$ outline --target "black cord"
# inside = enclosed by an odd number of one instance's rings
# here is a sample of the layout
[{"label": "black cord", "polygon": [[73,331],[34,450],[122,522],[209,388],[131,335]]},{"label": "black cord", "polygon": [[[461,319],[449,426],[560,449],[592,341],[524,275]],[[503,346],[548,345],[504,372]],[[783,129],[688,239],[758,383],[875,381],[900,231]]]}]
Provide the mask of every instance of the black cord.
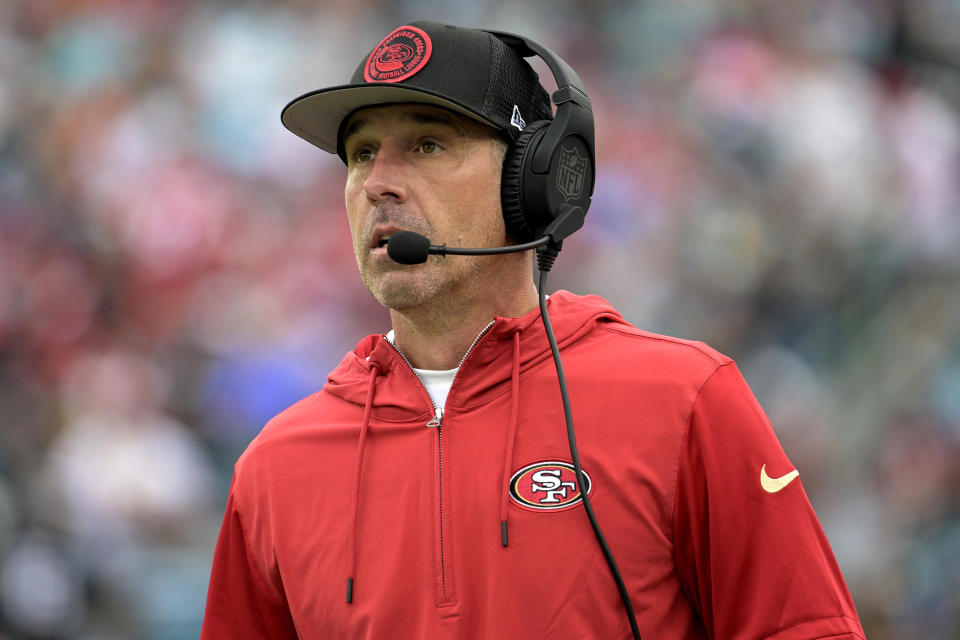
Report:
[{"label": "black cord", "polygon": [[551,246],[538,249],[539,281],[539,303],[542,319],[553,356],[561,393],[570,452],[583,504],[592,528],[604,555],[611,573],[615,581],[631,627],[632,637],[636,640],[641,640],[632,604],[625,584],[611,552],[602,533],[586,491],[587,484],[581,466],[576,443],[570,401],[558,346],[547,311],[546,302],[546,280],[547,274],[559,250]]}]

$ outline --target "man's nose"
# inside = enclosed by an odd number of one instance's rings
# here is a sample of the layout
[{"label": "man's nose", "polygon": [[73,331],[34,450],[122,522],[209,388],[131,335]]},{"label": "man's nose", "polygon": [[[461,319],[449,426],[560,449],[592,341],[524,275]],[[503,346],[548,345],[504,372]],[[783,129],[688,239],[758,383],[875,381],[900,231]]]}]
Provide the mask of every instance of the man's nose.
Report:
[{"label": "man's nose", "polygon": [[391,145],[383,144],[378,150],[375,157],[372,161],[372,166],[364,181],[364,190],[372,203],[378,203],[388,198],[402,203],[407,197],[406,167],[404,165],[402,152]]}]

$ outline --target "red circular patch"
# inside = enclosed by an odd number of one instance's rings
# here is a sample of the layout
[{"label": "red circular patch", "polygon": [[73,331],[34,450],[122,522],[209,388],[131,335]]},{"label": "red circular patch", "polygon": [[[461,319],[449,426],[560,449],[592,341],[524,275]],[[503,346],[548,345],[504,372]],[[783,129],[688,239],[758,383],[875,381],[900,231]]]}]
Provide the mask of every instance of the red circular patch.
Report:
[{"label": "red circular patch", "polygon": [[[528,465],[516,471],[511,477],[509,488],[510,497],[519,505],[530,509],[554,511],[571,508],[582,502],[582,496],[572,463],[560,461],[543,461]],[[584,471],[588,496],[592,490],[592,482],[588,474]]]},{"label": "red circular patch", "polygon": [[400,82],[417,73],[428,61],[432,52],[432,43],[428,35],[420,29],[412,26],[400,26],[380,42],[371,53],[364,67],[364,77],[367,82]]}]

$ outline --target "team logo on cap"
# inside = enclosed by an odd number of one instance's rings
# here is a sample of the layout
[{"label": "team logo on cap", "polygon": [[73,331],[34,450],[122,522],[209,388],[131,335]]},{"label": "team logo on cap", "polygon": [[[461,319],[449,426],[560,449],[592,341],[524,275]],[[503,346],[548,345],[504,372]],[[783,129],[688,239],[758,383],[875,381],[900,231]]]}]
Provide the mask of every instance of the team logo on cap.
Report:
[{"label": "team logo on cap", "polygon": [[[555,461],[543,461],[528,465],[515,472],[510,479],[509,492],[514,502],[523,507],[539,510],[561,510],[570,508],[582,502],[582,494],[579,487],[573,465],[567,462]],[[591,492],[592,482],[588,474],[584,471],[587,495]]]},{"label": "team logo on cap", "polygon": [[410,26],[402,26],[393,31],[374,48],[365,64],[364,77],[367,82],[400,82],[419,72],[430,58],[432,51],[432,43],[428,35],[421,29]]}]

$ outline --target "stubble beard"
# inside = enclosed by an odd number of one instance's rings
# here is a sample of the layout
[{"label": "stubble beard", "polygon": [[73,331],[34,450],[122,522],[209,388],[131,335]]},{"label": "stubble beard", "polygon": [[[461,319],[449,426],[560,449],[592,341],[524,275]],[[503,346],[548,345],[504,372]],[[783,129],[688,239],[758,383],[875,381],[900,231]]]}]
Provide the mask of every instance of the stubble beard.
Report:
[{"label": "stubble beard", "polygon": [[[431,256],[426,264],[415,266],[399,266],[382,269],[361,269],[361,276],[365,286],[380,304],[392,310],[405,314],[419,310],[430,312],[449,313],[455,309],[462,295],[468,295],[480,285],[483,258],[462,256],[448,258],[441,256]],[[444,262],[449,260],[459,261],[453,270]]]}]

